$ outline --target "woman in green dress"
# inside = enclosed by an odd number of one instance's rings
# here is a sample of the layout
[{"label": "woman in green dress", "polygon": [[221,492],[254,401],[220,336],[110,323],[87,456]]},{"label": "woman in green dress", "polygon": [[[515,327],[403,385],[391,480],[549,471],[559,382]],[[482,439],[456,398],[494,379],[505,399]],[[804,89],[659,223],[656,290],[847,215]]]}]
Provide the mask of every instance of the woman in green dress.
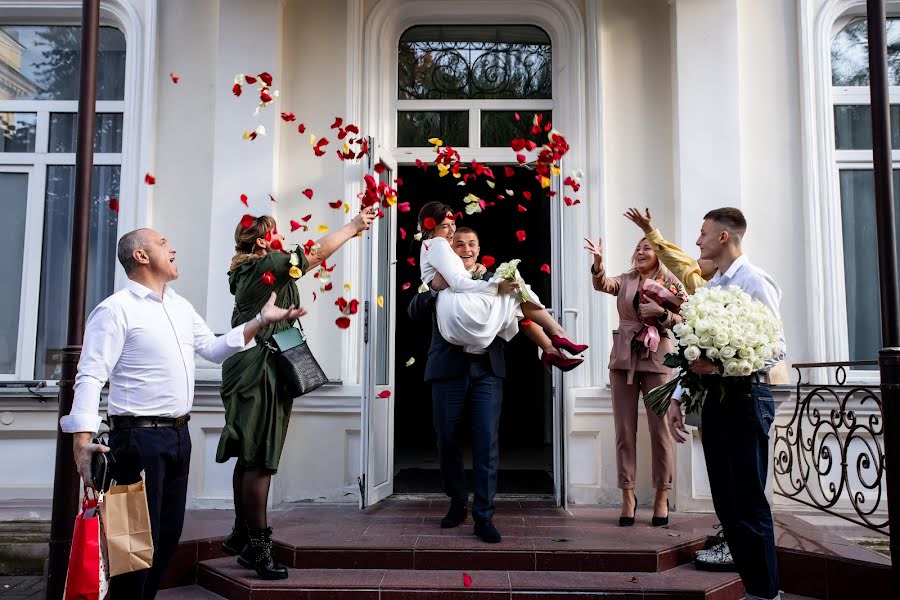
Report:
[{"label": "woman in green dress", "polygon": [[[271,477],[277,470],[285,439],[294,399],[278,378],[276,355],[263,344],[259,344],[232,356],[223,364],[221,393],[225,409],[225,426],[220,437],[216,460],[222,464],[233,457],[237,458],[233,476],[235,523],[231,534],[222,545],[224,551],[231,555],[239,554],[238,563],[245,567],[256,570],[259,577],[265,579],[287,578],[287,569],[273,560],[271,553],[271,530],[267,522],[266,509]],[[296,280],[327,259],[346,242],[367,229],[378,213],[375,207],[364,208],[349,224],[317,241],[308,258],[300,247],[290,252],[283,250],[284,236],[279,233],[272,216],[246,217],[235,231],[236,254],[232,260],[228,275],[231,292],[236,300],[231,322],[241,323],[255,317],[274,291],[276,295],[276,307],[300,306]],[[295,322],[283,321],[271,324],[264,323],[256,340],[266,340],[273,334],[294,326]]]}]

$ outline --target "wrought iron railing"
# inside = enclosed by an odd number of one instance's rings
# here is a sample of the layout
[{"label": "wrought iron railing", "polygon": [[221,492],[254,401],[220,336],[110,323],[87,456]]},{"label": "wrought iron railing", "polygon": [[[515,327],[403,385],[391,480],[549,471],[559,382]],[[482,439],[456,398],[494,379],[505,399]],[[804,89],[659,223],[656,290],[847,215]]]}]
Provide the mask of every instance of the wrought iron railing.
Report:
[{"label": "wrought iron railing", "polygon": [[[776,494],[883,533],[888,533],[883,416],[878,384],[847,384],[847,370],[856,368],[877,366],[877,361],[852,361],[848,362],[802,363],[792,365],[798,374],[794,412],[787,424],[775,426],[774,447],[774,490]],[[810,384],[803,381],[804,369],[834,369],[833,384]]]}]

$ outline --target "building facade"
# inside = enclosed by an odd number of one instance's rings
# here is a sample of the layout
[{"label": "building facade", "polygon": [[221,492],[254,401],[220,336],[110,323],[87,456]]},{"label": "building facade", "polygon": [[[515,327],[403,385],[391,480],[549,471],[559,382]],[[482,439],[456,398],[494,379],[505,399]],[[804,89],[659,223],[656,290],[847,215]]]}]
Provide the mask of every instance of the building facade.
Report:
[{"label": "building facade", "polygon": [[[863,0],[455,0],[339,0],[326,6],[307,0],[103,0],[88,302],[90,308],[125,282],[113,250],[119,234],[145,225],[162,231],[178,250],[179,280],[174,284],[217,332],[228,330],[233,305],[226,278],[235,227],[244,213],[273,213],[293,243],[301,244],[343,224],[358,208],[364,175],[374,171],[412,205],[409,214],[392,207],[370,234],[350,241],[329,263],[332,289],[311,272],[299,281],[311,346],[332,383],[298,400],[272,496],[274,504],[305,500],[376,502],[392,493],[436,492],[428,389],[421,381],[430,326],[409,322],[405,309],[418,284],[413,238],[416,207],[435,197],[462,207],[467,188],[415,165],[435,159],[429,138],[440,137],[463,157],[512,174],[498,178],[496,206],[463,221],[480,232],[482,252],[503,260],[522,257],[526,276],[569,331],[591,345],[585,365],[562,377],[542,375],[534,347],[514,342],[501,431],[501,491],[555,494],[563,503],[616,502],[615,445],[607,366],[616,305],[592,290],[582,238],[603,237],[611,272],[625,271],[640,232],[620,215],[630,206],[649,207],[664,236],[692,251],[704,212],[719,206],[739,206],[749,219],[746,253],[780,283],[789,362],[876,358],[879,331]],[[69,0],[0,0],[0,188],[9,226],[0,316],[0,453],[17,459],[3,461],[0,498],[48,498],[52,492],[59,348],[64,344],[72,201],[80,2]],[[230,503],[231,465],[213,461],[223,418],[215,364],[200,366],[191,429],[194,444],[189,505],[218,506]],[[560,179],[581,169],[580,190],[554,180],[553,197],[522,173],[509,143],[538,114],[570,142]],[[677,449],[675,507],[680,510],[711,509],[699,436]],[[337,116],[372,140],[374,160],[338,160]],[[271,73],[280,95],[254,117],[256,86],[245,84],[241,98],[232,93],[236,74]],[[900,23],[889,22],[891,92],[900,100]],[[641,427],[638,498],[649,498],[649,441]],[[338,296],[361,301],[346,330],[336,326]],[[320,157],[309,134],[331,140]],[[851,377],[872,380],[873,372],[857,371]],[[266,135],[244,138],[261,124]]]}]

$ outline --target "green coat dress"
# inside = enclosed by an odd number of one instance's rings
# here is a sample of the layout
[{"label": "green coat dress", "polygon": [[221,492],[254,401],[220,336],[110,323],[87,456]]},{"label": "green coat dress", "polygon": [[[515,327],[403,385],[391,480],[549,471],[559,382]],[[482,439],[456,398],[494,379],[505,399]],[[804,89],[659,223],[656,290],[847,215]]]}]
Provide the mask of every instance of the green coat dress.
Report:
[{"label": "green coat dress", "polygon": [[[216,459],[220,463],[237,456],[238,465],[248,468],[259,468],[271,473],[276,473],[282,452],[294,399],[278,381],[276,356],[263,344],[258,343],[255,347],[235,354],[223,363],[221,394],[225,409],[225,427],[220,435]],[[268,301],[273,290],[277,293],[276,305],[283,308],[300,305],[299,294],[294,278],[290,276],[290,254],[271,252],[260,258],[247,260],[229,273],[230,289],[236,304],[232,317],[232,326],[236,326],[254,317]],[[280,321],[260,331],[256,339],[266,340],[273,334],[294,326],[294,322]],[[306,272],[308,262],[301,248],[294,250],[299,259],[298,267],[301,274]],[[273,286],[262,281],[265,272],[271,272],[275,279]]]}]

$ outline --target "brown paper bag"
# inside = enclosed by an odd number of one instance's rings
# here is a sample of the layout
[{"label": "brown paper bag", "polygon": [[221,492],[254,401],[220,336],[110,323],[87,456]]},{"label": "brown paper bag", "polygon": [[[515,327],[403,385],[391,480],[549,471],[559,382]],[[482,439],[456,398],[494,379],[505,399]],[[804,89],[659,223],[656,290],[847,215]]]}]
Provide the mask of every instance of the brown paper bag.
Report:
[{"label": "brown paper bag", "polygon": [[148,568],[152,565],[154,549],[153,545],[143,471],[141,481],[128,485],[114,485],[104,496],[100,505],[101,519],[108,550],[110,577]]}]

